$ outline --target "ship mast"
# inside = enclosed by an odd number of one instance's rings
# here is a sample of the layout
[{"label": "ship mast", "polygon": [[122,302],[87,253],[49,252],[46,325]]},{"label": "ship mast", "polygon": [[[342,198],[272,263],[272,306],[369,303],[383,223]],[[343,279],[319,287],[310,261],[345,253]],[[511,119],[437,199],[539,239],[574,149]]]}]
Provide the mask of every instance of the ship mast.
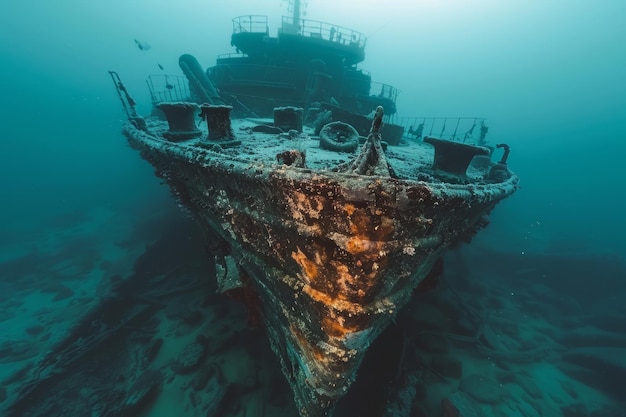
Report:
[{"label": "ship mast", "polygon": [[300,16],[300,0],[292,0],[293,18],[294,25],[295,24],[299,26]]},{"label": "ship mast", "polygon": [[300,31],[301,27],[300,24],[301,24],[300,20],[301,20],[302,9],[306,7],[306,2],[302,4],[301,0],[289,0],[289,10],[292,14],[292,28],[296,33]]}]

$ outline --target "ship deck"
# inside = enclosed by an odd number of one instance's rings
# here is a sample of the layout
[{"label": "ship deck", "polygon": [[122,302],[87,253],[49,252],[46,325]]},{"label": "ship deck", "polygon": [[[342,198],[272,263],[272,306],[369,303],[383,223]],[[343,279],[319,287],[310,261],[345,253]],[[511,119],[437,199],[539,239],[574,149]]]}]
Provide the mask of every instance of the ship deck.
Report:
[{"label": "ship deck", "polygon": [[[319,144],[319,137],[314,135],[313,128],[305,126],[302,133],[294,137],[286,133],[271,133],[253,132],[253,127],[261,125],[272,126],[272,119],[232,119],[232,126],[236,139],[242,141],[240,146],[228,148],[209,147],[209,150],[217,151],[230,159],[251,164],[267,166],[282,165],[276,159],[277,154],[290,150],[298,150],[306,154],[306,168],[316,171],[329,171],[352,160],[358,153],[360,147],[354,152],[340,152],[322,149]],[[434,155],[434,147],[420,140],[404,138],[399,145],[387,147],[385,154],[397,177],[405,180],[452,183],[469,183],[478,184],[491,182],[483,179],[486,171],[470,165],[464,177],[432,170]],[[168,144],[183,147],[207,149],[207,145],[212,143],[206,139],[208,133],[206,124],[202,123],[198,128],[203,132],[201,137],[180,142],[168,142]],[[148,129],[166,142],[162,136],[168,129],[168,122],[155,118],[146,119]],[[361,136],[361,143],[366,139]]]}]

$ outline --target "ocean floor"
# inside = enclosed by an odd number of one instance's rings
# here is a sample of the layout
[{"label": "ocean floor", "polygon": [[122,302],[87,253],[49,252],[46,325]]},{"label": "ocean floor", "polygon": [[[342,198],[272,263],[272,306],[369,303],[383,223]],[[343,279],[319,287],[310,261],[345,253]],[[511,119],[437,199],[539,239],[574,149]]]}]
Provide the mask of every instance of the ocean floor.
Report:
[{"label": "ocean floor", "polygon": [[[216,292],[212,248],[195,223],[171,208],[150,211],[150,216],[132,221],[111,209],[61,215],[48,222],[46,231],[34,233],[0,248],[0,329],[0,409],[5,417],[64,416],[229,417],[298,416],[291,393],[262,329],[255,327],[242,302]],[[435,288],[417,294],[370,349],[356,383],[338,406],[336,416],[439,416],[607,417],[626,416],[626,309],[618,296],[624,293],[624,261],[610,257],[569,258],[562,254],[512,254],[483,247],[478,244],[451,251],[444,260],[443,274]]]}]

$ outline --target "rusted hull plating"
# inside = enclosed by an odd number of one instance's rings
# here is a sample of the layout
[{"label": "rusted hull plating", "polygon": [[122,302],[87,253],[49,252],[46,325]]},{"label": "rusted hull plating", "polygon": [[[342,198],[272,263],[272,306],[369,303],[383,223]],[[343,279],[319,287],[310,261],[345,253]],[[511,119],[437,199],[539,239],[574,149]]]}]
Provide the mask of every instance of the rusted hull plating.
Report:
[{"label": "rusted hull plating", "polygon": [[195,149],[163,141],[127,125],[124,132],[131,143],[170,185],[181,202],[229,243],[233,255],[248,276],[261,301],[264,319],[273,349],[281,361],[283,372],[292,387],[301,415],[312,417],[330,415],[337,400],[343,396],[352,382],[368,347],[410,297],[413,290],[429,272],[446,247],[473,234],[484,223],[480,220],[500,201],[516,189],[517,176],[494,185],[471,185],[433,184],[382,177],[312,171],[294,167],[256,165],[229,159],[217,153]]}]

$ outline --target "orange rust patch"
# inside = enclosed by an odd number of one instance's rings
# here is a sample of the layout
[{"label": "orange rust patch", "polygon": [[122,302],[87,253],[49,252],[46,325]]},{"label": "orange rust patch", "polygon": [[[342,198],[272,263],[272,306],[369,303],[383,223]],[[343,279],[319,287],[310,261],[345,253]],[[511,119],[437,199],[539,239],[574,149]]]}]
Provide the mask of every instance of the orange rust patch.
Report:
[{"label": "orange rust patch", "polygon": [[393,234],[395,230],[394,221],[392,217],[382,215],[381,211],[369,214],[365,211],[361,209],[354,209],[351,216],[350,231],[353,235],[358,236],[364,240],[388,240]]},{"label": "orange rust patch", "polygon": [[370,252],[378,253],[382,243],[364,239],[360,236],[354,236],[356,237],[349,238],[346,243],[346,250],[350,253],[354,255],[363,253]]},{"label": "orange rust patch", "polygon": [[308,295],[310,297],[315,301],[321,303],[334,309],[343,312],[355,314],[359,314],[363,312],[363,308],[361,305],[340,299],[334,298],[320,291],[316,290],[309,285],[305,285],[302,289],[303,293]]},{"label": "orange rust patch", "polygon": [[351,216],[354,212],[356,209],[354,205],[352,204],[345,204],[344,209],[349,216]]},{"label": "orange rust patch", "polygon": [[316,361],[321,362],[325,359],[326,359],[325,355],[318,349],[313,349],[313,355]]},{"label": "orange rust patch", "polygon": [[327,317],[322,320],[321,325],[327,335],[334,337],[343,337],[349,331],[340,324],[335,320],[331,318]]},{"label": "orange rust patch", "polygon": [[336,261],[331,261],[331,265],[332,269],[334,269],[338,292],[336,294],[337,299],[346,300],[350,295],[351,291],[350,286],[354,284],[355,280],[355,276],[350,273],[349,269],[346,265]]},{"label": "orange rust patch", "polygon": [[300,266],[306,278],[310,281],[314,281],[319,275],[319,271],[317,265],[306,257],[306,256],[299,248],[297,253],[292,251],[291,256]]}]

